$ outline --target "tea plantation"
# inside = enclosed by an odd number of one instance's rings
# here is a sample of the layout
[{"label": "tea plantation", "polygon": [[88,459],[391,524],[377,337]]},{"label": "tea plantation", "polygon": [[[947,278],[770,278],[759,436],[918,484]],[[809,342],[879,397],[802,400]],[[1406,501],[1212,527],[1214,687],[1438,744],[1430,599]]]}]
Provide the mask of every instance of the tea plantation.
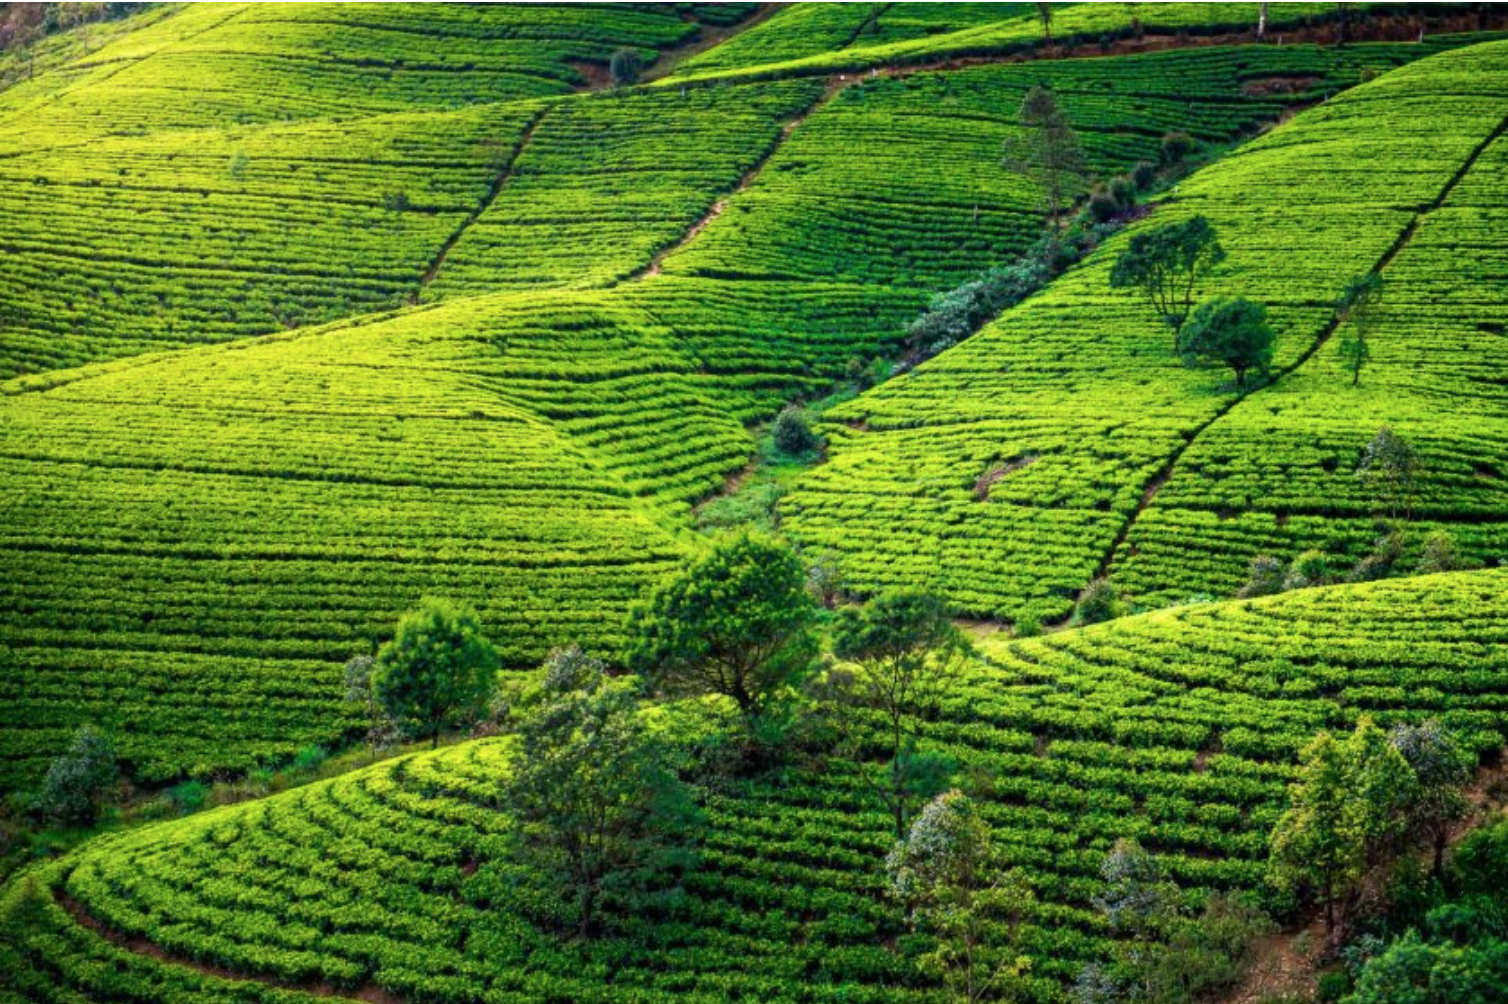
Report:
[{"label": "tea plantation", "polygon": [[[853,744],[812,757],[795,737],[698,786],[698,861],[669,893],[574,938],[537,920],[547,876],[516,861],[507,791],[547,652],[577,642],[618,676],[634,668],[628,610],[710,549],[697,515],[711,499],[745,514],[773,456],[771,421],[793,402],[810,408],[818,446],[779,457],[777,498],[757,515],[811,569],[825,661],[843,610],[897,588],[930,591],[980,640],[919,740],[977,805],[1004,867],[1016,868],[1035,898],[1006,932],[1022,956],[1006,1000],[1052,1004],[1125,941],[1101,908],[1106,857],[1126,837],[1154,853],[1190,911],[1223,891],[1267,898],[1268,840],[1316,732],[1434,721],[1490,768],[1508,740],[1508,342],[1508,24],[1483,5],[1275,4],[1255,45],[1256,4],[1055,4],[931,4],[318,4],[99,5],[77,26],[54,4],[34,40],[0,17],[0,858],[0,1002],[769,1002],[937,1004],[953,998],[923,957],[935,946],[886,890],[896,823],[872,787],[890,738],[878,716],[862,718]],[[233,786],[295,759],[358,745],[366,724],[342,667],[391,638],[399,616],[432,596],[474,607],[503,669],[488,727],[288,791],[143,825],[137,809],[185,780]],[[1258,300],[1277,335],[1270,376],[1237,386],[1223,369],[1187,367],[1146,299],[1109,281],[1116,259],[1141,236],[1198,216],[1212,223],[1227,256],[1192,292]],[[1048,89],[1084,151],[1066,193],[1080,211],[1095,184],[1145,176],[1078,257],[1043,255],[1043,186],[1004,163],[1031,138],[1020,110]],[[121,809],[98,836],[48,830],[32,798],[83,725],[108,734],[121,767]],[[907,329],[941,295],[1003,265],[1048,259],[1024,298],[921,362]],[[1381,545],[1391,539],[1398,576],[1238,601],[1255,561],[1321,556],[1338,580]],[[643,714],[699,757],[731,740],[716,701],[665,698]],[[1418,459],[1400,515],[1357,470],[1382,427],[1404,437]],[[1357,379],[1338,349],[1356,331],[1334,308],[1348,282],[1372,272],[1384,284]],[[1111,583],[1127,616],[1090,627],[1079,603],[1094,579]],[[1454,544],[1451,572],[1410,576],[1439,530]]]}]

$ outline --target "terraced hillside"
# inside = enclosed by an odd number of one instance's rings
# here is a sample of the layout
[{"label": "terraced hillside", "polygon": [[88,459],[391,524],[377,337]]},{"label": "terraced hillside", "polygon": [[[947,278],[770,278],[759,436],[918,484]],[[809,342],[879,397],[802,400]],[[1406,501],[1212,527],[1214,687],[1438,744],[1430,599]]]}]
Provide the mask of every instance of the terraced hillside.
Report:
[{"label": "terraced hillside", "polygon": [[[1111,240],[1085,265],[948,353],[832,412],[831,456],[782,507],[783,525],[799,542],[842,552],[851,584],[867,590],[898,583],[934,584],[970,613],[1007,618],[1064,616],[1084,583],[1105,568],[1135,596],[1156,604],[1200,593],[1231,594],[1259,549],[1286,555],[1316,544],[1358,558],[1376,535],[1353,471],[1361,449],[1382,423],[1418,431],[1426,474],[1417,516],[1452,526],[1471,555],[1482,561],[1503,553],[1508,515],[1496,476],[1502,386],[1471,361],[1497,337],[1481,313],[1503,297],[1502,277],[1490,267],[1503,248],[1477,220],[1491,220],[1508,84],[1508,46],[1491,42],[1407,66],[1296,118],[1185,183],[1139,227],[1159,226],[1200,212],[1213,222],[1231,259],[1198,293],[1246,296],[1268,304],[1278,335],[1278,382],[1238,399],[1212,372],[1181,369],[1155,316],[1132,291],[1108,288],[1109,266],[1128,235]],[[1387,346],[1360,389],[1349,388],[1332,355],[1330,307],[1348,278],[1376,269],[1402,278],[1380,343]],[[1461,282],[1454,277],[1463,253],[1484,262]],[[987,472],[1003,467],[1008,475],[982,483]]]},{"label": "terraced hillside", "polygon": [[[695,545],[684,534],[689,508],[745,464],[754,446],[745,424],[768,417],[793,395],[823,392],[855,361],[887,354],[930,292],[1007,256],[1032,236],[1032,193],[994,164],[1024,90],[1047,71],[1083,122],[1092,156],[1108,172],[1152,154],[1163,130],[1181,127],[1214,144],[1430,47],[1360,46],[1350,49],[1199,50],[1037,67],[980,67],[828,91],[811,79],[710,89],[594,94],[429,113],[110,139],[22,158],[79,183],[16,188],[10,210],[36,237],[4,282],[34,323],[7,329],[0,346],[18,369],[228,338],[227,344],[74,369],[45,369],[2,385],[0,429],[6,520],[0,539],[0,642],[12,667],[0,704],[0,786],[33,779],[79,723],[92,719],[125,732],[121,751],[143,779],[239,768],[345,733],[338,664],[385,633],[398,612],[429,591],[464,597],[481,608],[512,665],[530,666],[550,645],[573,639],[615,653],[626,604]],[[252,331],[405,303],[420,305],[246,341]],[[198,713],[231,659],[252,667],[210,715]],[[94,249],[136,232],[135,261],[112,261]],[[65,232],[75,235],[76,264],[45,250]],[[1274,77],[1302,81],[1291,94],[1247,86]],[[673,127],[679,140],[666,154],[654,125]],[[160,194],[151,179],[187,187]]]},{"label": "terraced hillside", "polygon": [[[502,738],[409,757],[266,800],[105,839],[7,889],[0,963],[14,994],[27,1001],[311,1000],[290,987],[384,1000],[925,1001],[937,996],[914,976],[901,912],[882,892],[891,821],[845,760],[819,771],[734,783],[708,798],[700,865],[666,912],[625,920],[600,940],[562,942],[508,909],[519,878],[500,856],[505,822],[495,806],[511,740]],[[1132,835],[1158,854],[1188,894],[1258,885],[1266,855],[1265,832],[1284,806],[1295,750],[1320,728],[1345,728],[1364,712],[1388,722],[1438,715],[1483,750],[1501,747],[1508,724],[1508,573],[1487,571],[1310,591],[1257,601],[1179,609],[1029,641],[995,641],[927,733],[927,743],[958,758],[1008,863],[1024,869],[1040,900],[1020,932],[1032,965],[1023,1001],[1058,1001],[1083,962],[1103,956],[1110,936],[1090,900],[1101,889],[1100,862],[1115,838]]]}]

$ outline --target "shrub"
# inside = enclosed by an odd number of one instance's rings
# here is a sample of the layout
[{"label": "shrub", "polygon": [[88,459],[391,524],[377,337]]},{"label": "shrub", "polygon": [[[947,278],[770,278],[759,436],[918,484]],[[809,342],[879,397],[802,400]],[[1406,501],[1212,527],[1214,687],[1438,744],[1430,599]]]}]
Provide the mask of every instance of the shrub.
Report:
[{"label": "shrub", "polygon": [[788,455],[799,455],[807,453],[817,448],[820,441],[811,428],[805,410],[796,405],[788,405],[779,414],[774,424],[773,437],[777,449]]},{"label": "shrub", "polygon": [[1401,532],[1392,531],[1377,539],[1371,552],[1358,562],[1347,576],[1348,582],[1363,582],[1386,578],[1391,574],[1403,550],[1405,538]]},{"label": "shrub", "polygon": [[1333,581],[1332,558],[1322,551],[1310,549],[1304,552],[1294,559],[1283,582],[1284,590],[1299,589],[1328,584]]},{"label": "shrub", "polygon": [[1138,190],[1145,191],[1150,188],[1156,179],[1156,167],[1150,161],[1141,161],[1132,166],[1129,177]]},{"label": "shrub", "polygon": [[1125,175],[1119,175],[1112,179],[1109,185],[1110,192],[1123,209],[1135,205],[1138,187],[1135,182]]},{"label": "shrub", "polygon": [[87,725],[77,730],[68,750],[56,759],[49,768],[41,790],[32,801],[30,807],[32,812],[61,822],[79,825],[91,825],[97,820],[100,810],[111,794],[119,774],[112,744],[108,738],[93,727]]},{"label": "shrub", "polygon": [[1260,553],[1251,560],[1247,581],[1237,593],[1237,598],[1252,598],[1277,594],[1284,590],[1284,568],[1281,560],[1274,556]]},{"label": "shrub", "polygon": [[1078,623],[1086,625],[1099,623],[1117,618],[1121,615],[1121,606],[1117,591],[1107,579],[1099,578],[1090,582],[1081,595],[1076,610],[1076,618]]},{"label": "shrub", "polygon": [[304,773],[313,772],[323,765],[328,758],[328,753],[323,747],[316,745],[308,745],[297,751],[292,762],[291,769],[295,772]]},{"label": "shrub", "polygon": [[1170,165],[1181,164],[1194,148],[1194,141],[1186,132],[1176,131],[1165,134],[1161,143],[1161,151],[1163,162]]},{"label": "shrub", "polygon": [[1099,185],[1092,193],[1088,202],[1088,208],[1090,215],[1096,222],[1103,223],[1111,221],[1121,210],[1121,205],[1111,190]]},{"label": "shrub", "polygon": [[621,48],[612,54],[609,65],[610,75],[614,86],[625,86],[637,83],[644,66],[644,60],[636,48]]},{"label": "shrub", "polygon": [[210,794],[210,787],[201,780],[187,780],[168,789],[166,795],[178,813],[187,815],[198,811],[206,805]]},{"label": "shrub", "polygon": [[1417,568],[1418,574],[1431,574],[1465,569],[1469,565],[1458,554],[1453,537],[1446,530],[1436,530],[1426,538]]},{"label": "shrub", "polygon": [[1023,613],[1014,621],[1013,630],[1014,637],[1025,638],[1037,637],[1042,634],[1042,625],[1040,617],[1033,613]]}]

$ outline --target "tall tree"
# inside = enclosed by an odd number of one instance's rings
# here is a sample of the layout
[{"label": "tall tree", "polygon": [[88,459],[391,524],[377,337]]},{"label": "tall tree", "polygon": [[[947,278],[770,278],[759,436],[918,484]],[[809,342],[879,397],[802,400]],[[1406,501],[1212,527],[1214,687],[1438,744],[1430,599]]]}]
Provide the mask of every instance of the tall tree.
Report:
[{"label": "tall tree", "polygon": [[1109,284],[1114,288],[1132,288],[1142,293],[1173,332],[1175,352],[1178,348],[1178,336],[1193,307],[1195,285],[1225,260],[1226,254],[1217,237],[1214,228],[1204,216],[1197,215],[1182,222],[1133,234],[1112,268]]},{"label": "tall tree", "polygon": [[1179,353],[1184,364],[1191,367],[1210,363],[1223,365],[1233,370],[1238,388],[1244,388],[1247,372],[1254,369],[1264,377],[1268,374],[1274,352],[1275,334],[1267,323],[1265,306],[1243,298],[1228,299],[1220,298],[1201,304],[1179,332]]},{"label": "tall tree", "polygon": [[372,690],[387,713],[414,735],[429,736],[433,748],[443,727],[474,721],[484,713],[492,693],[499,664],[498,652],[483,632],[475,611],[466,605],[443,599],[425,598],[418,608],[401,616],[394,638],[380,647],[372,677]]},{"label": "tall tree", "polygon": [[1365,448],[1357,468],[1357,476],[1374,494],[1378,501],[1386,507],[1390,518],[1396,518],[1401,511],[1406,519],[1410,516],[1413,496],[1422,465],[1411,445],[1403,438],[1384,425]]},{"label": "tall tree", "polygon": [[1472,778],[1475,761],[1435,719],[1417,725],[1399,724],[1388,731],[1388,739],[1412,769],[1418,784],[1416,796],[1409,809],[1409,824],[1413,833],[1430,847],[1432,854],[1432,873],[1437,879],[1443,876],[1445,847],[1453,830],[1470,812],[1470,804],[1463,791]]},{"label": "tall tree", "polygon": [[515,754],[503,789],[513,825],[512,855],[536,874],[554,878],[558,894],[523,898],[543,910],[560,910],[542,920],[573,924],[580,938],[593,935],[605,907],[629,909],[647,892],[671,884],[695,864],[694,835],[700,817],[686,785],[677,777],[673,749],[647,725],[634,695],[625,685],[605,679],[600,663],[573,649],[552,654],[545,676],[545,704],[519,726]]},{"label": "tall tree", "polygon": [[906,838],[897,843],[885,861],[891,894],[907,907],[911,925],[927,930],[935,940],[934,948],[919,960],[924,973],[941,979],[955,1001],[973,1004],[987,999],[1028,967],[1030,961],[1016,952],[1015,941],[1020,922],[1034,907],[1034,895],[1021,873],[1002,871],[996,861],[990,831],[971,799],[955,789],[937,797],[920,812]]},{"label": "tall tree", "polygon": [[1059,105],[1055,93],[1046,86],[1036,85],[1025,95],[1018,117],[1020,133],[1006,144],[1005,165],[1034,183],[1042,192],[1044,213],[1051,236],[1056,239],[1058,219],[1062,208],[1071,201],[1073,194],[1084,187],[1088,168],[1082,147]]},{"label": "tall tree", "polygon": [[629,610],[626,662],[657,688],[671,695],[722,694],[732,699],[751,725],[781,691],[797,682],[810,667],[817,652],[813,626],[816,606],[806,589],[806,573],[799,559],[787,548],[763,536],[748,533],[718,541],[710,551]]},{"label": "tall tree", "polygon": [[852,702],[879,715],[884,723],[883,736],[889,762],[884,797],[894,817],[897,839],[903,838],[911,799],[933,793],[917,786],[930,772],[926,760],[918,756],[921,721],[938,710],[949,689],[953,686],[971,646],[951,621],[944,600],[926,591],[913,589],[884,592],[862,607],[839,610],[832,633],[834,655],[857,669],[850,693]]},{"label": "tall tree", "polygon": [[1335,318],[1341,330],[1341,337],[1338,343],[1338,352],[1344,367],[1353,377],[1352,385],[1357,386],[1362,368],[1371,357],[1370,338],[1376,319],[1376,309],[1382,299],[1383,279],[1379,273],[1373,272],[1351,279],[1335,304]]},{"label": "tall tree", "polygon": [[1306,885],[1314,890],[1323,905],[1327,933],[1334,935],[1345,929],[1368,881],[1397,844],[1406,827],[1408,807],[1414,799],[1417,783],[1407,761],[1370,718],[1362,718],[1352,734],[1339,740],[1323,732],[1301,752],[1297,780],[1290,788],[1290,807],[1278,821],[1269,839],[1273,881],[1280,886]]},{"label": "tall tree", "polygon": [[1053,3],[1039,2],[1035,4],[1038,16],[1042,24],[1045,44],[1050,45],[1052,40]]}]

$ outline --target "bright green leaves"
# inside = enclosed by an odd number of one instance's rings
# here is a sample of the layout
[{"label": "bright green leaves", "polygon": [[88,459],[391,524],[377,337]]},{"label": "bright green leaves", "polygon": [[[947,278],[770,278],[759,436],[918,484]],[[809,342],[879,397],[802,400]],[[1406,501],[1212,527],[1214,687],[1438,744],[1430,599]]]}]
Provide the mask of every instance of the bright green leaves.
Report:
[{"label": "bright green leaves", "polygon": [[479,716],[486,707],[500,662],[497,650],[483,633],[475,612],[470,607],[447,600],[430,598],[400,619],[395,637],[380,648],[372,680],[373,691],[388,713],[416,734],[429,736],[436,745],[441,728]]}]

